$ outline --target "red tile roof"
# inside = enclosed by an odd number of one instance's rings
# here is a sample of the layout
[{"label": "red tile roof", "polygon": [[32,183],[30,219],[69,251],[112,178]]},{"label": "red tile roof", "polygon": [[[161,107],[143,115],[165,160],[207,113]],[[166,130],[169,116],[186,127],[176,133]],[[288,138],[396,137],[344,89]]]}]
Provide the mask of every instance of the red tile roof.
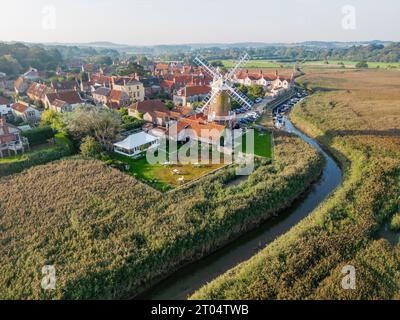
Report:
[{"label": "red tile roof", "polygon": [[203,95],[208,94],[211,90],[212,89],[208,86],[186,86],[184,90],[184,96],[186,97],[198,95]]},{"label": "red tile roof", "polygon": [[112,101],[115,101],[130,100],[130,99],[127,93],[123,91],[112,89],[109,95],[109,99]]},{"label": "red tile roof", "polygon": [[65,102],[71,105],[81,103],[82,101],[81,97],[79,95],[76,91],[67,91],[69,92],[52,93],[46,94],[47,98],[51,104],[57,99]]},{"label": "red tile roof", "polygon": [[9,100],[1,96],[0,97],[0,105],[5,105],[9,104]]},{"label": "red tile roof", "polygon": [[169,110],[165,105],[165,103],[160,100],[147,100],[142,102],[138,102],[130,106],[129,109],[143,113],[158,111],[164,112],[168,112]]},{"label": "red tile roof", "polygon": [[34,82],[30,85],[30,86],[27,91],[28,96],[31,96],[36,99],[41,100],[45,97],[46,94],[50,91],[45,84],[41,84]]},{"label": "red tile roof", "polygon": [[14,103],[11,108],[16,111],[20,113],[24,113],[28,108],[29,107],[25,105],[20,103]]}]

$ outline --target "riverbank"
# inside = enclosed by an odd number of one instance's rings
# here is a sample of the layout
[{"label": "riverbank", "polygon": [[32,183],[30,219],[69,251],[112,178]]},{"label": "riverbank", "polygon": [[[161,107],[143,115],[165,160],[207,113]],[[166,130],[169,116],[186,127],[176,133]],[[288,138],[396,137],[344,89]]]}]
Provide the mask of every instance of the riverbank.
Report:
[{"label": "riverbank", "polygon": [[[319,71],[316,75],[310,74],[301,79],[306,86],[316,88],[316,93],[294,109],[291,118],[297,126],[316,139],[338,159],[344,169],[344,181],[342,186],[311,215],[256,256],[226,273],[194,294],[192,299],[398,299],[400,250],[398,244],[394,246],[384,239],[379,238],[379,229],[398,209],[399,180],[400,176],[399,137],[390,130],[396,127],[395,123],[388,122],[389,117],[395,121],[398,111],[395,107],[400,102],[400,95],[395,85],[400,79],[390,72],[372,72],[373,77],[364,72],[357,71],[340,74]],[[340,284],[343,277],[341,270],[346,265],[354,265],[357,275],[357,286],[355,290],[343,290]]]}]

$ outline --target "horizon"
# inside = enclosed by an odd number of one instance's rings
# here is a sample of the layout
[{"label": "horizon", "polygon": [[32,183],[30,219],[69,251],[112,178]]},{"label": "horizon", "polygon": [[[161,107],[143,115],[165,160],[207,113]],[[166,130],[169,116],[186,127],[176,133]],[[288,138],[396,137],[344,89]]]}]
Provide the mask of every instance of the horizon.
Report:
[{"label": "horizon", "polygon": [[[199,8],[194,1],[172,0],[167,2],[159,0],[126,0],[106,1],[85,0],[71,5],[71,1],[60,0],[56,3],[50,3],[45,0],[38,0],[34,3],[26,0],[16,2],[8,2],[2,6],[7,15],[0,22],[0,39],[5,42],[48,43],[59,43],[63,44],[76,43],[83,44],[97,42],[108,42],[130,46],[180,45],[201,44],[232,44],[239,43],[292,44],[311,41],[324,42],[358,42],[375,41],[363,39],[394,39],[381,41],[399,41],[400,26],[397,22],[397,14],[400,10],[400,3],[392,0],[382,0],[378,7],[373,0],[327,1],[322,5],[318,0],[289,0],[285,11],[278,3],[253,0],[247,1],[247,8],[235,5],[235,1],[222,0],[217,3],[210,0],[205,0]],[[109,14],[119,8],[118,15]],[[24,23],[14,23],[22,19]],[[221,17],[221,12],[227,13]]]}]

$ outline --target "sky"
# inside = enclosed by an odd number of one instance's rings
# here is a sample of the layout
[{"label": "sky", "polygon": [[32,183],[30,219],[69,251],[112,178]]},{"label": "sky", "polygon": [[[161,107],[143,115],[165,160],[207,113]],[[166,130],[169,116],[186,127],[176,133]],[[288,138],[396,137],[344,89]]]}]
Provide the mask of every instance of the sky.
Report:
[{"label": "sky", "polygon": [[383,40],[400,41],[400,25],[399,21],[400,1],[396,0],[228,0],[34,0],[3,0],[1,6],[0,33],[0,41],[21,41],[46,43],[50,42],[69,43],[83,43],[99,41],[108,41],[121,44],[138,45],[205,43],[225,43],[248,42],[289,43],[307,41],[350,41]]}]

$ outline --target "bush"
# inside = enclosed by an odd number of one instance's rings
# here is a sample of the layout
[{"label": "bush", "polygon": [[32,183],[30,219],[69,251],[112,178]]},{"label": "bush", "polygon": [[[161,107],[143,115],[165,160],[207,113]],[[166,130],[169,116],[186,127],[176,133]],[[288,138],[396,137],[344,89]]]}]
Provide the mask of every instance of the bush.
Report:
[{"label": "bush", "polygon": [[369,66],[367,62],[363,61],[360,62],[359,61],[356,65],[356,68],[368,68]]},{"label": "bush", "polygon": [[23,132],[23,136],[27,138],[28,139],[31,146],[36,146],[38,145],[47,143],[49,139],[53,139],[55,135],[55,131],[51,128],[52,127],[46,126],[44,127],[35,128],[25,132]]},{"label": "bush", "polygon": [[96,139],[90,136],[86,136],[82,141],[82,143],[80,147],[80,151],[83,156],[91,158],[99,158],[101,154],[101,147],[97,141],[96,140]]},{"label": "bush", "polygon": [[390,228],[391,230],[396,232],[400,231],[400,213],[399,213],[394,216],[393,217],[391,221]]}]

